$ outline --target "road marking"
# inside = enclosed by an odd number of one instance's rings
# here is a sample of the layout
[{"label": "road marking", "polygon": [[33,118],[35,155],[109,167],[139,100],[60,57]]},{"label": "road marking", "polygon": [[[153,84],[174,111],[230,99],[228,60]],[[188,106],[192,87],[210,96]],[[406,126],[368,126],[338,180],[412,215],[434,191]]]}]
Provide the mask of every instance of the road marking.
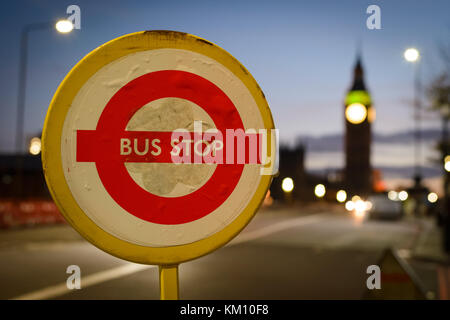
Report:
[{"label": "road marking", "polygon": [[229,246],[235,245],[241,243],[254,240],[291,228],[302,226],[313,223],[316,223],[324,219],[325,214],[315,214],[304,217],[306,216],[291,219],[284,221],[246,233],[243,233],[234,240],[230,242]]},{"label": "road marking", "polygon": [[360,237],[360,234],[355,234],[354,230],[353,233],[344,234],[336,237],[330,242],[322,246],[321,249],[329,249],[327,250],[336,249],[340,249],[340,248],[348,246],[356,241],[357,241],[358,237]]},{"label": "road marking", "polygon": [[[153,268],[157,267],[153,265],[144,265],[129,263],[122,266],[99,272],[81,278],[81,285],[83,289],[90,286],[118,278],[138,272],[146,269]],[[39,300],[48,299],[63,295],[72,291],[67,288],[66,282],[60,284],[48,287],[19,296],[12,299],[13,300]]]},{"label": "road marking", "polygon": [[[240,234],[236,239],[231,242],[228,246],[231,246],[246,242],[255,240],[284,230],[309,224],[318,222],[324,219],[325,214],[315,214],[304,217],[306,216],[286,220],[269,226],[245,233]],[[133,274],[148,269],[158,267],[154,265],[144,265],[129,263],[118,267],[95,273],[82,277],[81,282],[82,289],[104,282]],[[41,300],[54,298],[72,292],[67,287],[66,282],[51,286],[12,298],[11,300]]]}]

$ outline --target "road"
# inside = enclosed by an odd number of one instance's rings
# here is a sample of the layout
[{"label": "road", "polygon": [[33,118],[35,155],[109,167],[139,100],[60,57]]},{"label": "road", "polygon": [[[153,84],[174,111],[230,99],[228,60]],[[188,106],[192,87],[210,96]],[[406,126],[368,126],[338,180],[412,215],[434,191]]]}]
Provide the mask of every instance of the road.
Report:
[{"label": "road", "polygon": [[[182,299],[360,299],[366,291],[367,266],[378,263],[383,250],[388,247],[394,247],[405,253],[411,252],[420,240],[421,228],[417,221],[405,220],[394,222],[368,221],[357,221],[350,214],[326,209],[310,211],[295,207],[262,210],[239,236],[226,246],[209,255],[180,265],[180,295]],[[159,299],[158,271],[156,267],[133,264],[108,255],[85,241],[67,225],[0,232],[0,299]],[[420,262],[415,267],[422,276],[431,295],[437,296],[439,290],[433,264]],[[81,270],[81,290],[68,290],[65,284],[67,278],[66,269],[70,265],[78,265]]]}]

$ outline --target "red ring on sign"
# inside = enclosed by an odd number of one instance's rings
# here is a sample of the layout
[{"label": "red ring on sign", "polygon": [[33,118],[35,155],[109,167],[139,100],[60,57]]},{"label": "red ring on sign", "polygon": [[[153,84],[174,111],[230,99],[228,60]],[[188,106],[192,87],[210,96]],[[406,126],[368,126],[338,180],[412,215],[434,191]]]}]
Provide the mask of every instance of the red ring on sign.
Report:
[{"label": "red ring on sign", "polygon": [[211,178],[199,189],[189,194],[175,198],[163,197],[152,194],[142,188],[131,178],[119,153],[113,142],[119,140],[121,132],[125,131],[128,123],[134,114],[142,107],[152,101],[163,98],[172,97],[189,100],[204,109],[213,120],[218,130],[225,134],[226,129],[244,129],[241,118],[235,106],[223,91],[210,81],[193,73],[171,70],[167,70],[149,73],[132,80],[120,89],[108,102],[101,115],[96,128],[98,141],[111,147],[103,148],[111,151],[97,157],[96,165],[99,176],[105,188],[110,195],[124,210],[141,219],[154,223],[169,225],[187,223],[202,218],[217,209],[232,193],[240,179],[244,164],[218,164]]}]

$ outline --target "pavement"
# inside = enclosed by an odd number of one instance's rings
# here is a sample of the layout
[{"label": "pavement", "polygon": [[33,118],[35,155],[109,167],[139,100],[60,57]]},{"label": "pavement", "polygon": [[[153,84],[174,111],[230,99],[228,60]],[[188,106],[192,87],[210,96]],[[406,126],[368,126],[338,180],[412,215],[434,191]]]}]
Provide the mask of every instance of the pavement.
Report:
[{"label": "pavement", "polygon": [[409,262],[416,272],[423,283],[428,285],[428,292],[430,292],[430,298],[434,298],[444,300],[450,300],[450,256],[443,251],[442,241],[443,233],[442,228],[438,227],[435,219],[431,218],[426,218],[419,221],[421,231],[416,244],[411,252]]},{"label": "pavement", "polygon": [[[361,221],[335,207],[325,205],[310,207],[276,207],[262,209],[242,233],[226,246],[206,256],[180,265],[180,295],[182,299],[360,299],[366,294],[367,266],[379,263],[382,254],[386,248],[394,248],[407,262],[417,275],[427,297],[431,299],[448,299],[450,280],[448,257],[440,251],[440,231],[431,220],[404,219],[399,221]],[[123,261],[101,251],[84,240],[68,224],[33,228],[0,231],[0,299],[159,299],[158,270],[156,266],[146,266]],[[66,271],[69,265],[78,265],[81,270],[81,289],[69,290],[65,284],[69,275]]]}]

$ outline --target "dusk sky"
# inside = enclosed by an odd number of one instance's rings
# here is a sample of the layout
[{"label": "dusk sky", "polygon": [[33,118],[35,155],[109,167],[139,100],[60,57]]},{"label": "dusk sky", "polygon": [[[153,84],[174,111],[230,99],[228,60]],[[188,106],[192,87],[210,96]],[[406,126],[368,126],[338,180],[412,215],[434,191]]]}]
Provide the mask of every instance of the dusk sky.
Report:
[{"label": "dusk sky", "polygon": [[[25,124],[27,136],[40,132],[50,100],[62,79],[81,58],[100,45],[121,35],[143,30],[159,29],[183,31],[202,37],[217,44],[235,56],[254,76],[266,95],[282,140],[291,142],[298,135],[321,135],[343,132],[343,98],[351,83],[358,41],[361,43],[363,62],[366,73],[366,83],[372,95],[377,114],[374,131],[383,134],[412,129],[413,66],[403,60],[403,51],[412,45],[421,51],[422,82],[426,85],[442,68],[438,52],[439,44],[448,43],[450,32],[450,1],[359,1],[355,0],[325,1],[113,1],[36,1],[11,1],[2,3],[0,32],[3,43],[0,53],[2,74],[0,85],[0,149],[1,153],[13,151],[16,118],[18,65],[20,30],[28,23],[50,21],[66,17],[66,7],[72,3],[81,7],[81,29],[64,36],[50,29],[31,33],[29,52],[28,85],[26,93]],[[366,28],[367,6],[377,4],[381,9],[381,30],[370,30]],[[428,115],[423,128],[439,128],[439,122],[435,116]]]}]

